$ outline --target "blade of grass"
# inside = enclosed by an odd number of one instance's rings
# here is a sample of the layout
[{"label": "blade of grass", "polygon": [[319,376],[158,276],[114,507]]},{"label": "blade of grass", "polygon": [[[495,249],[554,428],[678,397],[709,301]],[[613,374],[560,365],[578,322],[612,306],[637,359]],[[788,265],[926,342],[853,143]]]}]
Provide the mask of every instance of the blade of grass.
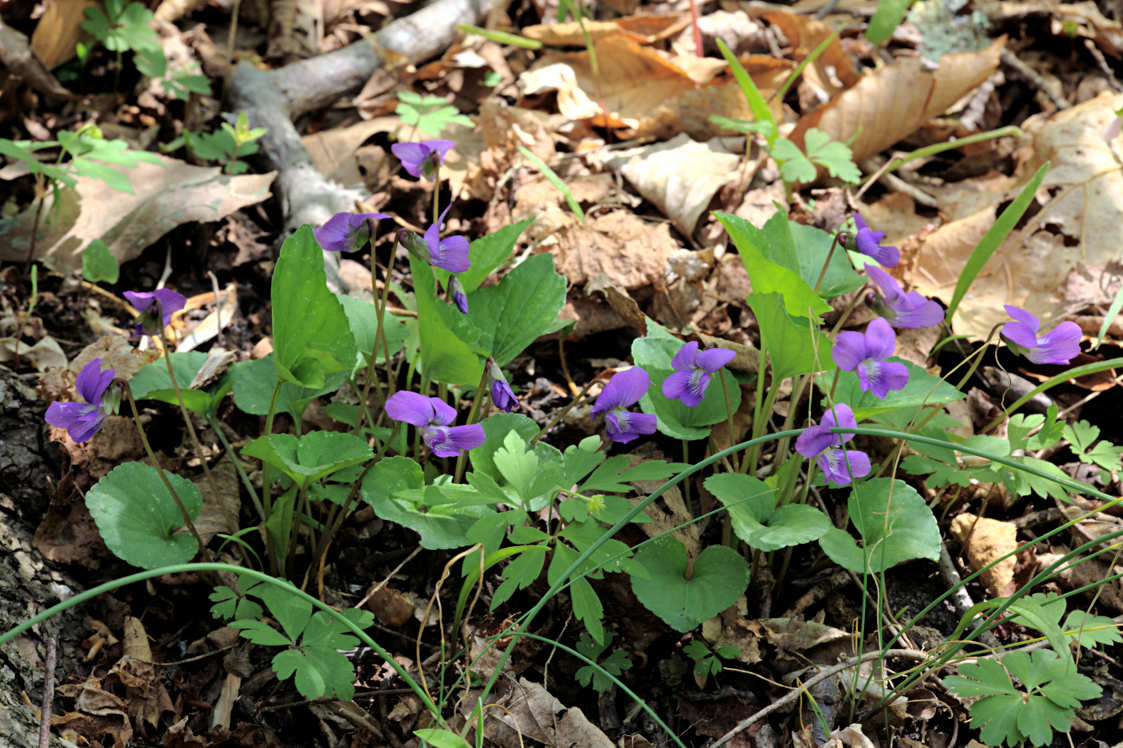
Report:
[{"label": "blade of grass", "polygon": [[771,123],[771,136],[766,138],[770,149],[776,137],[777,132],[774,118],[766,102],[750,76],[733,53],[729,49],[720,38],[715,40],[723,56],[729,65],[735,79],[743,93],[756,121]]},{"label": "blade of grass", "polygon": [[770,95],[769,100],[775,99],[779,101],[783,100],[791,86],[795,83],[806,67],[824,53],[828,46],[838,38],[842,29],[837,29],[826,38],[805,58],[801,61],[788,77],[777,91]]},{"label": "blade of grass", "polygon": [[1017,197],[1002,213],[973,250],[962,270],[946,314],[945,321],[950,323],[954,314],[967,291],[986,263],[1024,214],[1050,166],[1047,161],[1032,177]]},{"label": "blade of grass", "polygon": [[1105,316],[1098,333],[1097,339],[1091,350],[1095,350],[1100,347],[1112,322],[1117,316],[1123,308],[1123,285],[1116,295]]},{"label": "blade of grass", "polygon": [[467,24],[458,24],[457,29],[467,34],[477,35],[495,43],[534,50],[542,49],[543,42],[507,32],[483,28]]},{"label": "blade of grass", "polygon": [[900,24],[904,18],[910,4],[913,0],[880,0],[867,28],[866,37],[869,42],[874,45],[879,45],[891,37],[894,31]]},{"label": "blade of grass", "polygon": [[585,216],[573,194],[563,180],[542,160],[522,145],[517,145],[519,152],[554,186],[563,194],[570,209],[579,219],[581,223],[585,223]]}]

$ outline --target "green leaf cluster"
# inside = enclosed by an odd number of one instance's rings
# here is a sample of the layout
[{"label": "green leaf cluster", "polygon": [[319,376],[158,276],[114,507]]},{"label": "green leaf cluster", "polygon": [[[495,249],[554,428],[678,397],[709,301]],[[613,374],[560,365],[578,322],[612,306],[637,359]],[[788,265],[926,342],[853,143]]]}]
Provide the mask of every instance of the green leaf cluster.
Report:
[{"label": "green leaf cluster", "polygon": [[605,673],[618,677],[625,671],[631,669],[633,663],[625,650],[616,648],[605,659],[599,659],[611,642],[613,635],[608,633],[603,643],[595,641],[587,632],[583,632],[576,645],[577,651],[592,660],[597,661],[597,666],[585,664],[576,671],[575,676],[579,684],[585,687],[591,687],[600,694],[609,690],[613,684]]},{"label": "green leaf cluster", "polygon": [[[360,641],[341,621],[322,610],[315,612],[311,603],[273,585],[239,582],[239,591],[220,585],[211,596],[213,617],[225,619],[235,618],[228,625],[240,631],[241,636],[259,645],[285,648],[273,656],[272,667],[280,680],[294,677],[297,690],[306,699],[334,697],[350,701],[354,694],[354,669],[343,651],[355,649]],[[346,619],[359,628],[369,627],[374,621],[369,611],[352,608],[339,611]],[[249,595],[259,599],[280,628],[262,621],[263,607],[250,599]]]},{"label": "green leaf cluster", "polygon": [[447,127],[453,124],[471,128],[476,125],[470,118],[462,114],[443,97],[435,96],[424,96],[407,90],[397,92],[400,102],[395,110],[405,125],[416,127],[419,132],[430,137],[436,137]]},{"label": "green leaf cluster", "polygon": [[832,140],[828,134],[816,128],[810,128],[805,134],[804,140],[806,153],[790,140],[782,137],[776,139],[771,151],[772,156],[780,166],[782,179],[788,183],[809,183],[817,177],[817,167],[825,168],[830,175],[852,184],[859,182],[861,178],[861,173],[853,161],[851,150],[846,144]]},{"label": "green leaf cluster", "polygon": [[716,675],[723,670],[722,659],[729,659],[739,656],[740,652],[736,646],[728,645],[719,645],[712,649],[700,640],[695,639],[683,646],[683,652],[695,662],[694,675],[698,678],[704,679],[710,675]]}]

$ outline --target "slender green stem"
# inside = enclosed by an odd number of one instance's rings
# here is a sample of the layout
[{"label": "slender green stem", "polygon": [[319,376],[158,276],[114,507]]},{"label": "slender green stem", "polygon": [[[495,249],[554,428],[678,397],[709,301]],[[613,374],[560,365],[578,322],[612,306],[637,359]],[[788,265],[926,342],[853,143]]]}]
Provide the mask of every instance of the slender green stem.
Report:
[{"label": "slender green stem", "polygon": [[223,446],[237,473],[244,487],[249,495],[262,522],[267,519],[267,515],[256,490],[245,471],[239,459],[216,417],[208,412],[206,417]]},{"label": "slender green stem", "polygon": [[731,406],[731,401],[725,376],[723,371],[719,371],[718,376],[722,389],[727,415],[727,423],[729,440],[731,445],[735,442],[734,412]]},{"label": "slender green stem", "polygon": [[171,361],[169,343],[161,331],[159,338],[164,350],[164,358],[170,379],[175,393],[178,406],[196,455],[202,466],[207,484],[212,496],[212,500],[220,500],[220,494],[210,469],[209,464],[195,430]]},{"label": "slender green stem", "polygon": [[[270,471],[270,466],[268,462],[262,461],[262,502],[267,521],[272,513],[272,505]],[[264,435],[267,436],[273,433],[273,427],[277,404],[282,383],[280,376],[278,373],[266,419]],[[261,525],[261,534],[265,543],[272,570],[276,572],[283,567],[283,561],[276,558],[275,547],[272,534],[267,531],[264,521]]]},{"label": "slender green stem", "polygon": [[1118,367],[1123,365],[1123,358],[1116,358],[1072,368],[1061,374],[1049,379],[1020,398],[1007,408],[983,429],[979,433],[986,433],[990,431],[1025,403],[1037,395],[1055,386],[1080,377]]},{"label": "slender green stem", "polygon": [[125,382],[123,389],[129,402],[134,422],[144,449],[151,463],[165,487],[173,498],[182,515],[188,529],[197,542],[201,552],[208,554],[206,547],[197,531],[190,514],[159,463],[147,437],[146,433],[140,420],[139,413],[130,386]]},{"label": "slender green stem", "polygon": [[[466,424],[475,424],[478,420],[480,407],[483,400],[483,395],[487,389],[487,381],[488,377],[487,366],[485,363],[480,381],[471,404]],[[467,453],[462,450],[456,461],[454,475],[454,482],[458,484],[463,476],[466,463]]]},{"label": "slender green stem", "polygon": [[829,252],[823,263],[820,273],[813,288],[817,294],[821,284],[829,268],[832,259],[837,247],[840,246],[840,233],[835,233]]}]

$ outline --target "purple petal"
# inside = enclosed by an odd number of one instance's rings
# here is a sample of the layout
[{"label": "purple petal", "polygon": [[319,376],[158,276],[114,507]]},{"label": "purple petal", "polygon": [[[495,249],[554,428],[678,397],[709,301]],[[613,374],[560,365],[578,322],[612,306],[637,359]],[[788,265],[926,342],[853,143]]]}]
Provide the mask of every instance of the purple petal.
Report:
[{"label": "purple petal", "polygon": [[797,452],[807,458],[813,458],[817,456],[824,450],[842,443],[839,436],[831,432],[827,425],[815,425],[804,430],[797,438],[795,446]]},{"label": "purple petal", "polygon": [[929,299],[914,291],[907,294],[893,305],[893,317],[889,320],[894,327],[916,329],[937,325],[942,322],[945,314],[943,309],[936,301]]},{"label": "purple petal", "polygon": [[466,451],[482,445],[486,439],[485,430],[478,424],[457,427],[435,426],[426,429],[423,435],[423,439],[429,449],[438,457],[457,457]]},{"label": "purple petal", "polygon": [[99,430],[106,416],[105,412],[96,406],[72,402],[53,402],[47,409],[44,418],[48,424],[61,428],[65,428],[73,441],[80,443],[88,440]]},{"label": "purple petal", "polygon": [[637,438],[642,434],[651,434],[656,430],[657,422],[656,416],[652,414],[635,413],[621,409],[615,409],[606,414],[606,433],[611,440],[620,443],[627,443]]},{"label": "purple petal", "polygon": [[[851,407],[844,403],[838,403],[825,411],[821,420],[821,424],[828,428],[851,428],[857,426],[857,421]],[[845,432],[840,435],[840,444],[853,438],[854,434]]]},{"label": "purple petal", "polygon": [[858,232],[864,231],[868,231],[869,227],[865,220],[858,212],[853,213],[853,218],[856,228]]},{"label": "purple petal", "polygon": [[632,368],[616,373],[606,385],[600,394],[591,412],[595,414],[620,407],[628,407],[639,401],[648,390],[650,383],[650,379],[648,373],[640,367]]},{"label": "purple petal", "polygon": [[1011,317],[1027,326],[1032,332],[1035,338],[1040,326],[1040,320],[1031,313],[1019,307],[1011,305],[1004,305],[1004,308]]},{"label": "purple petal", "polygon": [[860,333],[851,331],[846,331],[838,334],[832,352],[833,359],[838,367],[845,370],[854,370],[862,360],[866,358],[866,337]]},{"label": "purple petal", "polygon": [[106,390],[115,377],[115,369],[100,370],[103,362],[101,358],[95,358],[85,365],[76,378],[75,386],[77,391],[86,402],[93,405],[99,405]]},{"label": "purple petal", "polygon": [[675,371],[666,378],[662,385],[662,391],[665,397],[669,399],[682,399],[684,395],[689,395],[689,384],[691,375],[690,371]]},{"label": "purple petal", "polygon": [[1082,331],[1076,323],[1069,321],[1063,321],[1052,331],[1039,339],[1039,345],[1026,354],[1027,359],[1037,364],[1067,364],[1081,352],[1079,346],[1082,335]]},{"label": "purple petal", "polygon": [[687,371],[695,365],[696,359],[698,353],[699,345],[697,341],[691,341],[684,344],[674,356],[671,363],[673,369],[677,371]]},{"label": "purple petal", "polygon": [[515,409],[518,405],[517,399],[513,391],[508,382],[504,379],[492,380],[490,390],[493,404],[498,408],[504,411],[509,412]]},{"label": "purple petal", "polygon": [[845,486],[851,483],[852,478],[860,478],[869,474],[871,467],[868,456],[863,452],[855,450],[829,449],[818,457],[817,462],[824,474],[826,480],[839,486]]},{"label": "purple petal", "polygon": [[420,177],[421,173],[419,167],[422,161],[429,155],[430,151],[423,143],[410,142],[406,143],[396,143],[391,146],[391,153],[400,160],[404,169],[413,177]]},{"label": "purple petal", "polygon": [[908,377],[908,370],[904,363],[872,361],[867,360],[860,368],[865,370],[868,388],[877,398],[883,398],[891,391],[901,390],[907,385]]},{"label": "purple petal", "polygon": [[438,425],[445,426],[449,426],[456,420],[457,414],[456,410],[439,397],[431,397],[429,400],[434,412],[432,422]]},{"label": "purple petal", "polygon": [[892,305],[896,300],[903,296],[903,290],[895,278],[876,265],[867,265],[865,269],[867,276],[876,283],[881,290],[885,297],[887,302]]},{"label": "purple petal", "polygon": [[462,273],[470,268],[469,250],[470,244],[464,236],[454,235],[440,241],[435,250],[430,245],[431,253],[431,263],[435,266],[454,273]]},{"label": "purple petal", "polygon": [[896,345],[896,335],[891,326],[885,319],[878,317],[871,321],[867,327],[865,334],[865,348],[867,357],[883,361],[894,353]]},{"label": "purple petal", "polygon": [[696,358],[695,365],[710,373],[714,373],[727,364],[737,355],[733,350],[718,348],[713,348],[702,352]]},{"label": "purple petal", "polygon": [[414,392],[406,391],[398,391],[385,402],[384,410],[391,419],[420,427],[428,425],[435,417],[433,399]]},{"label": "purple petal", "polygon": [[1031,327],[1022,322],[1007,322],[1003,326],[1000,334],[1010,342],[1028,351],[1034,349],[1037,345],[1036,327]]}]

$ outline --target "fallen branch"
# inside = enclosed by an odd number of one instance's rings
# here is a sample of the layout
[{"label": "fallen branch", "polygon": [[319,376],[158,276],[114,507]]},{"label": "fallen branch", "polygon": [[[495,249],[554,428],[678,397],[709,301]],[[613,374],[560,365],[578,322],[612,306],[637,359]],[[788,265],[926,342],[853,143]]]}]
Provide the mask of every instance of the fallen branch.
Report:
[{"label": "fallen branch", "polygon": [[[317,226],[338,212],[354,209],[354,202],[367,196],[362,188],[347,188],[329,180],[317,170],[301,141],[292,120],[308,112],[327,107],[343,96],[360,89],[377,69],[386,64],[416,63],[434,57],[448,47],[458,35],[457,24],[477,24],[489,10],[491,0],[438,0],[411,15],[394,21],[369,37],[339,50],[273,70],[262,70],[245,61],[238,64],[231,77],[226,94],[229,110],[235,114],[246,112],[252,127],[267,127],[267,133],[259,140],[261,161],[265,168],[279,172],[274,183],[284,217],[286,233],[306,223]],[[333,256],[327,258],[329,284],[340,285]]]}]

